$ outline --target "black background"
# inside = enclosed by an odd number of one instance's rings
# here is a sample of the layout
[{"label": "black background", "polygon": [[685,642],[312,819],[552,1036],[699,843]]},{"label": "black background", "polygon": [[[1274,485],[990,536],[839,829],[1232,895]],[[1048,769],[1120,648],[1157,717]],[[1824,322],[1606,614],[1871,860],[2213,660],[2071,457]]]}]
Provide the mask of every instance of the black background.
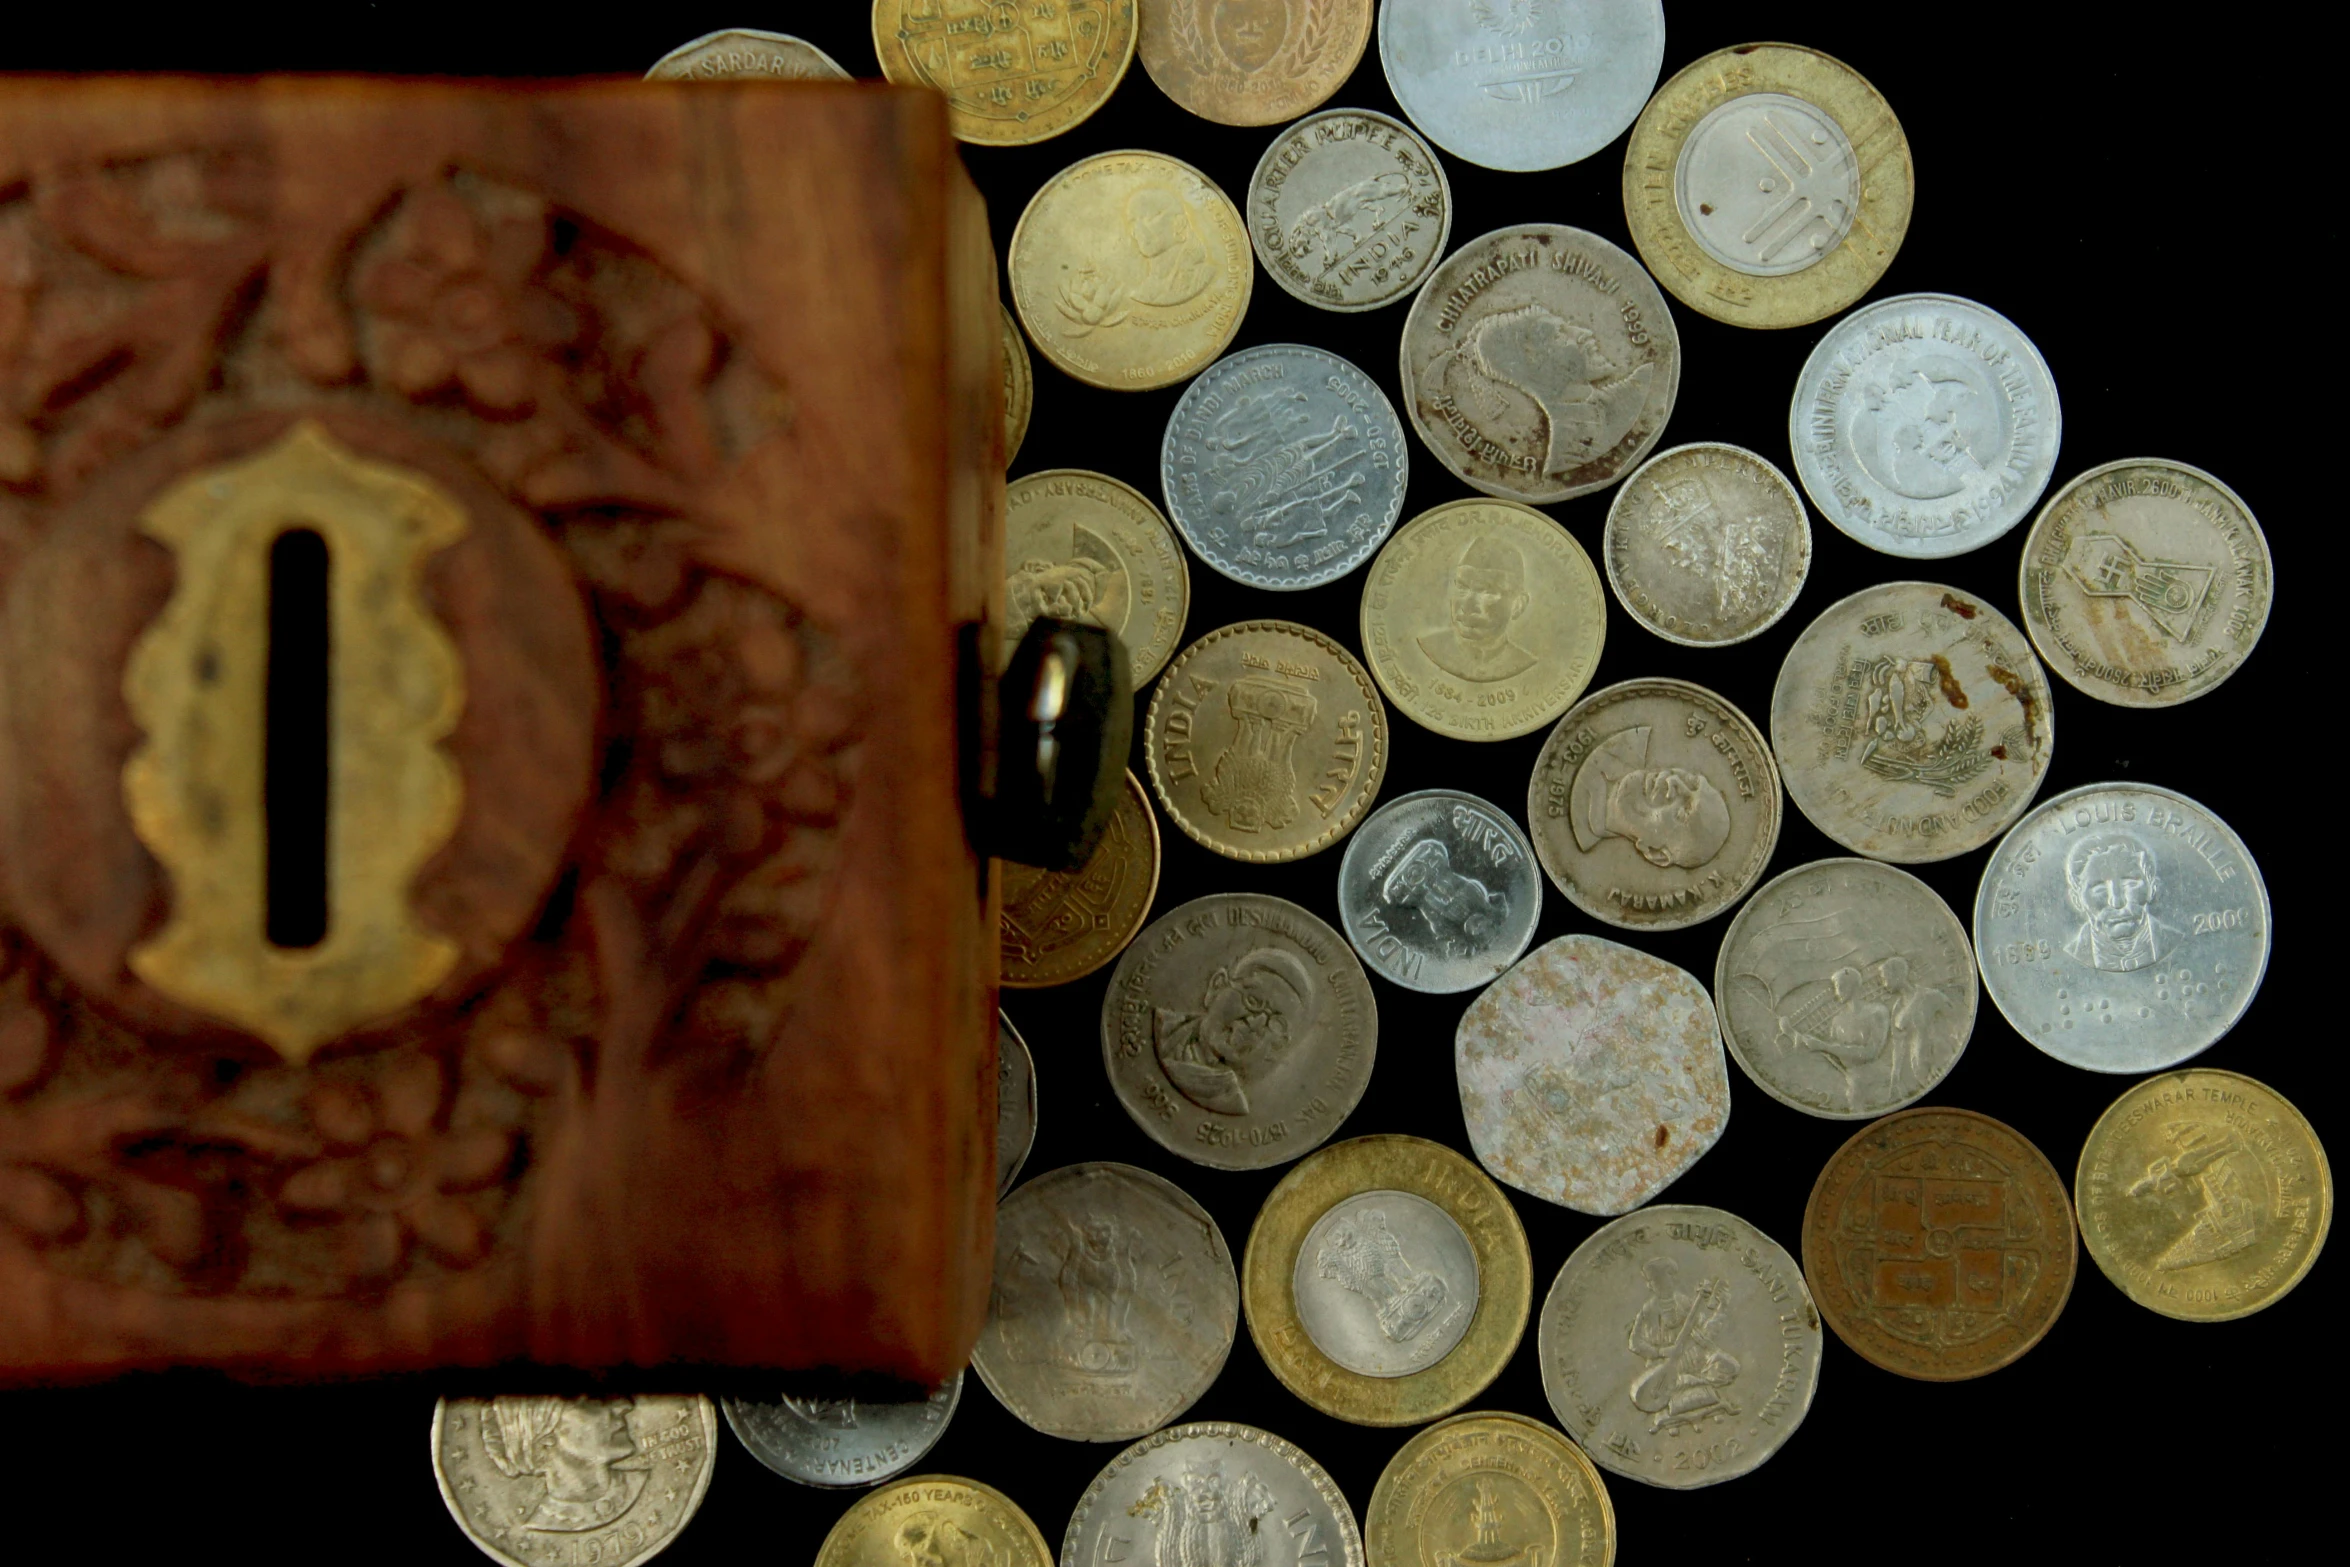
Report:
[{"label": "black background", "polygon": [[[2172,711],[2125,712],[2056,683],[2057,745],[2043,795],[2106,778],[2164,784],[2201,800],[2233,824],[2268,870],[2278,932],[2270,981],[2243,1022],[2200,1060],[2268,1081],[2328,1129],[2340,1019],[2299,1013],[2315,954],[2298,895],[2334,701],[2286,643],[2316,556],[2306,515],[2274,416],[2302,310],[2331,310],[2322,275],[2283,259],[2339,220],[2287,201],[2295,144],[2275,116],[2308,82],[2289,32],[2214,16],[2185,36],[2131,7],[1986,8],[1979,27],[1943,8],[1806,3],[1796,7],[1672,7],[1663,74],[1728,44],[1785,37],[1845,59],[1892,102],[1912,145],[1919,194],[1907,242],[1871,298],[1928,290],[1973,297],[2015,320],[2043,350],[2064,401],[2058,481],[2117,457],[2168,455],[2213,471],[2251,505],[2277,553],[2280,611],[2261,648],[2219,693]],[[2341,1370],[2331,1257],[2280,1305],[2233,1325],[2178,1324],[2128,1304],[2083,1254],[2072,1300],[2044,1342],[2016,1365],[1970,1384],[1922,1385],[1874,1369],[1829,1335],[1811,1417],[1765,1468],[1708,1491],[1669,1493],[1610,1477],[1624,1561],[1770,1561],[1857,1555],[1906,1563],[2272,1555],[2332,1460]],[[0,1472],[18,1506],[0,1559],[33,1560],[33,1519],[64,1529],[78,1557],[144,1561],[206,1545],[254,1562],[474,1560],[441,1507],[426,1460],[433,1388],[420,1382],[267,1390],[185,1373],[0,1396]],[[863,0],[757,6],[185,8],[20,8],[0,37],[0,68],[636,75],[676,44],[721,26],[761,26],[808,36],[859,76],[876,73]],[[1006,1002],[1038,1061],[1042,1120],[1029,1174],[1081,1159],[1129,1160],[1174,1180],[1212,1211],[1236,1254],[1279,1170],[1234,1175],[1187,1164],[1144,1138],[1106,1090],[1097,1039],[1104,975]],[[1614,602],[1595,685],[1661,674],[1711,686],[1767,727],[1770,690],[1788,643],[1829,603],[1873,583],[1923,575],[1993,603],[2014,620],[2021,528],[1971,555],[1913,566],[1855,545],[1814,514],[1811,580],[1779,626],[1734,650],[1686,650],[1645,633]],[[1194,162],[1238,201],[1273,130],[1219,127],[1173,106],[1137,63],[1108,105],[1068,134],[1031,148],[965,150],[1002,248],[1030,195],[1058,168],[1108,148],[1155,148]],[[1673,302],[1685,369],[1663,442],[1730,440],[1788,467],[1787,404],[1799,366],[1828,323],[1771,334],[1718,325]],[[1793,1247],[1814,1175],[1854,1127],[1785,1109],[1732,1070],[1735,1112],[1721,1142],[1669,1191],[1670,1201],[1723,1205]],[[2085,1132],[2126,1082],[2065,1067],[2024,1044],[1984,999],[1969,1050],[1927,1101],[1995,1114],[2038,1143],[2069,1181]],[[855,1494],[807,1490],[770,1474],[725,1435],[708,1499],[664,1563],[805,1562]],[[1407,1131],[1465,1149],[1450,1043],[1465,997],[1419,997],[1379,981],[1379,1067],[1343,1134]],[[954,1422],[924,1468],[979,1478],[1012,1495],[1056,1546],[1078,1494],[1117,1448],[1046,1438],[1007,1415],[973,1376]],[[1070,465],[1107,471],[1155,496],[1159,436],[1180,390],[1106,394],[1065,379],[1038,358],[1034,421],[1014,473]],[[1455,245],[1505,223],[1569,222],[1625,245],[1620,140],[1583,163],[1547,174],[1496,174],[1450,158]],[[1186,1418],[1245,1420],[1293,1439],[1330,1469],[1359,1513],[1405,1432],[1354,1427],[1312,1411],[1271,1379],[1242,1328],[1226,1369]],[[1391,768],[1380,795],[1449,785],[1520,813],[1541,733],[1487,746],[1437,739],[1393,713]],[[1346,355],[1394,397],[1402,303],[1359,316],[1299,304],[1261,273],[1235,348],[1297,340]],[[1333,922],[1338,850],[1276,868],[1219,859],[1168,827],[1157,911],[1216,890],[1253,889],[1293,899]],[[1189,636],[1244,617],[1301,619],[1356,649],[1361,572],[1310,593],[1275,594],[1237,586],[1194,561]],[[1534,1253],[1537,1297],[1596,1221],[1512,1191]],[[1504,1376],[1471,1404],[1550,1418],[1530,1329]],[[1724,917],[1684,931],[1627,938],[1710,982]],[[1413,439],[1407,517],[1468,493]],[[1966,919],[1988,849],[1917,870]],[[1772,872],[1841,852],[1789,805]],[[1597,558],[1609,491],[1546,509]],[[1373,45],[1332,104],[1395,111]],[[1596,926],[1549,889],[1537,942]]]}]

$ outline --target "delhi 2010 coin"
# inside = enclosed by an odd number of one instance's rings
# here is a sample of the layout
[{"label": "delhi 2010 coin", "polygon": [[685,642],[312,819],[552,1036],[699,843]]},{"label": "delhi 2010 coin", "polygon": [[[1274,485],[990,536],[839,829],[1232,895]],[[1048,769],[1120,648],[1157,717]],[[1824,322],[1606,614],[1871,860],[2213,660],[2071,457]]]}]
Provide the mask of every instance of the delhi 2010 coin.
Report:
[{"label": "delhi 2010 coin", "polygon": [[729,1427],[752,1455],[773,1472],[804,1485],[825,1488],[850,1488],[876,1485],[908,1470],[938,1443],[959,1404],[964,1374],[959,1371],[925,1397],[897,1400],[781,1394],[772,1399],[727,1396],[720,1404]]},{"label": "delhi 2010 coin", "polygon": [[1408,117],[1437,144],[1467,161],[1498,170],[1520,172],[1554,169],[1588,158],[1612,142],[1638,115],[1657,79],[1663,56],[1665,23],[1661,0],[1390,0],[1380,9],[1380,57],[1390,89]]},{"label": "delhi 2010 coin", "polygon": [[1247,190],[1245,209],[1252,243],[1269,277],[1290,295],[1325,310],[1356,313],[1384,306],[1413,293],[1445,252],[1454,207],[1449,183],[1438,157],[1410,127],[1376,111],[1348,108],[1318,113],[1283,129],[1261,156]]},{"label": "delhi 2010 coin", "polygon": [[1617,599],[1634,618],[1660,638],[1686,646],[1713,647],[1743,642],[1774,625],[1794,603],[1808,575],[1812,543],[1806,511],[1792,484],[1777,467],[1755,453],[1723,442],[1679,445],[1653,456],[1627,478],[1610,502],[1601,551]]},{"label": "delhi 2010 coin", "polygon": [[1473,795],[1441,788],[1401,796],[1378,807],[1351,838],[1339,870],[1338,905],[1345,936],[1372,971],[1408,989],[1429,993],[1459,992],[1487,984],[1517,960],[1530,941],[1540,915],[1542,878],[1530,845],[1504,810]]}]

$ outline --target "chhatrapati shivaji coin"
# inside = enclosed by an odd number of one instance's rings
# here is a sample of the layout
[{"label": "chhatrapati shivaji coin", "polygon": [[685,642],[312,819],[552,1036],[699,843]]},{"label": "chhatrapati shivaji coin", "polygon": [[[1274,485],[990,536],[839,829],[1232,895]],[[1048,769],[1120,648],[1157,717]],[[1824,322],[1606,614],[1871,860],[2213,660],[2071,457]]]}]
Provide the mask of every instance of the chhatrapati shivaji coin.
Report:
[{"label": "chhatrapati shivaji coin", "polygon": [[2014,1362],[2046,1336],[2070,1295],[2077,1264],[2073,1216],[2061,1178],[2038,1147],[1998,1120],[1967,1110],[1921,1107],[1895,1113],[1858,1131],[1826,1164],[1807,1202],[1801,1248],[1806,1279],[1821,1315],[1848,1347],[1879,1368],[1924,1381],[1957,1381],[1984,1375]]},{"label": "chhatrapati shivaji coin", "polygon": [[1697,978],[1648,954],[1598,937],[1576,934],[1556,938],[1525,957],[1470,1004],[1455,1032],[1456,1071],[1467,1134],[1479,1160],[1495,1177],[1545,1200],[1602,1217],[1626,1213],[1662,1192],[1719,1140],[1730,1111],[1729,1085],[1715,1009]]},{"label": "chhatrapati shivaji coin", "polygon": [[1129,1441],[1173,1420],[1212,1384],[1232,1348],[1239,1312],[1238,1283],[1222,1236],[1210,1215],[1178,1187],[1149,1172],[1117,1162],[1068,1165],[1027,1181],[999,1205],[991,1307],[970,1362],[992,1394],[1020,1420],[1049,1435],[1088,1441]]},{"label": "chhatrapati shivaji coin", "polygon": [[1831,606],[1794,640],[1773,689],[1771,742],[1789,796],[1821,833],[1856,853],[1901,864],[1945,860],[1989,842],[2023,814],[2046,776],[2053,746],[2053,704],[2044,671],[2021,632],[1993,607],[1938,584],[1899,581],[1864,590]]},{"label": "chhatrapati shivaji coin", "polygon": [[1948,1075],[1969,1041],[1978,1003],[1974,955],[1959,919],[1930,887],[1905,871],[1869,859],[1821,860],[1787,871],[1763,886],[1733,919],[1718,953],[1713,989],[1727,1049],[1757,1086],[1785,1105],[1832,1120],[1873,1118],[1916,1101]]},{"label": "chhatrapati shivaji coin", "polygon": [[1681,361],[1677,330],[1654,283],[1633,257],[1601,237],[1565,225],[1535,224],[1485,233],[1454,252],[1431,273],[1406,316],[1400,352],[1400,385],[1413,426],[1444,465],[1473,488],[1507,499],[1546,505],[1602,488],[1639,463],[1661,434],[1677,395]]},{"label": "chhatrapati shivaji coin", "polygon": [[1141,782],[1131,772],[1100,843],[1084,865],[1065,871],[1052,871],[1001,861],[1003,911],[1000,924],[1001,985],[1018,990],[1064,984],[1094,972],[1115,959],[1147,919],[1159,879],[1161,848],[1156,820]]},{"label": "chhatrapati shivaji coin", "polygon": [[1662,0],[1388,0],[1380,16],[1380,52],[1386,78],[1402,110],[1428,137],[1458,157],[1491,169],[1520,172],[1554,169],[1592,156],[1630,126],[1656,81],[1665,49]]},{"label": "chhatrapati shivaji coin", "polygon": [[1033,368],[1024,337],[1008,306],[999,305],[1001,352],[1004,364],[1005,460],[1007,467],[1023,445],[1033,410]]},{"label": "chhatrapati shivaji coin", "polygon": [[2308,1119],[2272,1088],[2236,1073],[2191,1068],[2133,1084],[2099,1119],[2083,1147],[2075,1184],[2082,1240],[2101,1270],[2130,1300],[2169,1317],[2200,1322],[2233,1320],[2271,1306],[2306,1276],[2328,1236],[2333,1200],[2330,1166]]},{"label": "chhatrapati shivaji coin", "polygon": [[1797,326],[1835,314],[1858,300],[1883,275],[1907,232],[1915,195],[1909,145],[1889,105],[1868,82],[1842,63],[1814,50],[1786,44],[1750,44],[1717,51],[1690,64],[1659,88],[1634,126],[1623,168],[1623,207],[1634,244],[1660,282],[1686,305],[1716,320],[1757,329]]},{"label": "chhatrapati shivaji coin", "polygon": [[1226,125],[1259,126],[1289,121],[1325,102],[1350,76],[1369,42],[1374,0],[1144,0],[1137,51],[1150,77],[1171,100],[1200,117]]},{"label": "chhatrapati shivaji coin", "polygon": [[1434,152],[1408,126],[1375,111],[1339,108],[1306,118],[1282,131],[1262,155],[1247,190],[1246,210],[1252,241],[1267,274],[1288,293],[1319,308],[1350,313],[1380,307],[1412,293],[1444,253],[1453,214],[1450,185]]},{"label": "chhatrapati shivaji coin", "polygon": [[1116,479],[1086,470],[1054,468],[1021,476],[1006,485],[1005,556],[1007,571],[1005,647],[1013,647],[1036,616],[1047,615],[1101,626],[1118,637],[1128,653],[1137,690],[1161,670],[1176,647],[1188,613],[1190,586],[1185,555],[1169,523],[1147,496]]},{"label": "chhatrapati shivaji coin", "polygon": [[2270,903],[2258,867],[2237,834],[2203,805],[2171,791],[2143,784],[2106,783],[2077,788],[2042,803],[2008,832],[1986,863],[1974,910],[1974,938],[1985,986],[1999,1011],[2029,1043],[2060,1061],[2092,1071],[2141,1074],[2175,1066],[2207,1049],[2240,1020],[2260,985],[2270,954]]},{"label": "chhatrapati shivaji coin", "polygon": [[888,1480],[920,1461],[941,1438],[959,1402],[964,1374],[959,1371],[926,1397],[892,1401],[782,1394],[772,1400],[728,1396],[720,1404],[729,1427],[752,1455],[773,1472],[804,1485],[826,1488],[866,1487]]},{"label": "chhatrapati shivaji coin", "polygon": [[1033,1146],[1038,1117],[1036,1074],[1032,1055],[1008,1017],[998,1009],[997,1118],[996,1147],[998,1201],[1010,1192]]},{"label": "chhatrapati shivaji coin", "polygon": [[1150,151],[1113,151],[1085,159],[1051,177],[1030,201],[1014,230],[1006,265],[1014,304],[1031,340],[1048,361],[1077,380],[1110,390],[1146,390],[1185,380],[1210,365],[1232,341],[1247,308],[1255,270],[1247,231],[1231,200],[1208,177],[1184,162]]},{"label": "chhatrapati shivaji coin", "polygon": [[1721,646],[1747,640],[1776,623],[1794,603],[1808,575],[1812,542],[1805,508],[1788,478],[1759,454],[1722,442],[1680,445],[1650,458],[1623,483],[1610,504],[1601,549],[1618,600],[1643,626],[1668,641],[1695,647]]},{"label": "chhatrapati shivaji coin", "polygon": [[1170,417],[1161,445],[1161,483],[1174,521],[1200,558],[1224,576],[1251,586],[1276,590],[1308,589],[1338,580],[1368,559],[1390,533],[1400,515],[1409,472],[1402,426],[1382,390],[1354,364],[1320,349],[1292,343],[1259,346],[1220,360],[1189,385]]},{"label": "chhatrapati shivaji coin", "polygon": [[1392,799],[1371,814],[1349,841],[1338,875],[1338,905],[1346,937],[1374,972],[1408,989],[1429,993],[1458,992],[1487,984],[1517,960],[1531,940],[1541,907],[1541,878],[1530,844],[1504,811],[1475,795],[1440,788]]},{"label": "chhatrapati shivaji coin", "polygon": [[1303,858],[1337,843],[1367,812],[1386,770],[1387,714],[1366,670],[1336,642],[1301,624],[1254,620],[1223,627],[1195,641],[1181,653],[1153,694],[1144,725],[1145,763],[1154,792],[1170,821],[1212,851],[1244,862],[1271,863]]},{"label": "chhatrapati shivaji coin", "polygon": [[2040,654],[2063,679],[2093,698],[2129,707],[2167,707],[2201,696],[2224,682],[2249,655],[2267,623],[2273,589],[2270,549],[2250,510],[2233,491],[2206,472],[2170,459],[2133,459],[2101,465],[2067,482],[2043,507],[2026,538],[2018,589],[2026,629]]},{"label": "chhatrapati shivaji coin", "polygon": [[1412,1436],[1387,1464],[1374,1489],[1365,1516],[1365,1543],[1372,1567],[1611,1567],[1616,1549],[1615,1521],[1604,1481],[1582,1451],[1547,1425],[1514,1413],[1487,1411],[1456,1415]]},{"label": "chhatrapati shivaji coin", "polygon": [[1588,695],[1560,720],[1539,752],[1528,789],[1528,819],[1536,852],[1554,885],[1583,912],[1626,929],[1676,930],[1712,918],[1734,904],[1761,878],[1777,842],[1781,817],[1780,779],[1769,748],[1745,714],[1716,694],[1683,681],[1650,679],[1625,682]]},{"label": "chhatrapati shivaji coin", "polygon": [[1669,1489],[1694,1489],[1736,1478],[1762,1465],[1793,1435],[1809,1410],[1818,1382],[1822,1344],[1819,1318],[1795,1258],[1745,1219],[1711,1206],[1657,1205],[1604,1224],[1574,1250],[1548,1291],[1538,1323],[1539,1358],[1545,1394],[1563,1426],[1601,1466],[1626,1477]]},{"label": "chhatrapati shivaji coin", "polygon": [[667,53],[645,75],[647,81],[850,80],[852,75],[823,50],[796,36],[754,29],[728,29],[705,34]]},{"label": "chhatrapati shivaji coin", "polygon": [[710,1481],[718,1418],[711,1400],[695,1394],[602,1398],[514,1396],[439,1399],[432,1418],[432,1460],[442,1499],[460,1528],[484,1554],[509,1567],[540,1567],[551,1559],[636,1567],[665,1549],[698,1511]]},{"label": "chhatrapati shivaji coin", "polygon": [[1360,611],[1361,634],[1371,671],[1390,700],[1422,726],[1453,739],[1499,740],[1530,732],[1562,714],[1581,695],[1597,665],[1606,634],[1605,592],[1582,544],[1544,514],[1514,502],[1471,498],[1442,504],[1412,519],[1383,548],[1366,581]]},{"label": "chhatrapati shivaji coin", "polygon": [[[1133,60],[1136,44],[1136,0],[1025,0],[1015,8],[1000,0],[873,0],[872,36],[883,74],[891,83],[929,87],[946,98],[951,132],[961,141],[988,146],[1027,145],[1062,134],[1093,114],[1115,90]],[[1009,20],[1010,37],[997,35]]]},{"label": "chhatrapati shivaji coin", "polygon": [[2053,379],[2035,346],[2011,321],[1976,302],[1945,295],[1911,294],[1878,301],[1837,321],[1815,346],[1799,375],[1788,420],[1796,472],[1813,503],[1841,532],[1873,550],[1908,559],[1940,559],[1972,550],[2003,536],[2029,513],[2053,474],[2061,437],[2061,411]]},{"label": "chhatrapati shivaji coin", "polygon": [[1315,1409],[1359,1425],[1419,1424],[1456,1409],[1485,1389],[1508,1362],[1522,1334],[1531,1302],[1531,1262],[1525,1234],[1505,1195],[1468,1160],[1439,1144],[1404,1135],[1376,1135],[1334,1144],[1301,1163],[1269,1194],[1252,1228],[1243,1265],[1245,1309],[1253,1342],[1280,1382]]},{"label": "chhatrapati shivaji coin", "polygon": [[1051,1567],[1053,1555],[1031,1519],[1008,1497],[981,1482],[955,1476],[927,1475],[905,1479],[859,1498],[834,1525],[817,1552],[814,1567]]},{"label": "chhatrapati shivaji coin", "polygon": [[1377,1046],[1377,1005],[1366,975],[1344,940],[1309,911],[1267,894],[1232,892],[1194,900],[1159,917],[1130,945],[1112,975],[1101,1008],[1105,1073],[1124,1108],[1155,1142],[1195,1162],[1223,1169],[1261,1169],[1293,1160],[1323,1142],[1352,1111],[1368,1084]]},{"label": "chhatrapati shivaji coin", "polygon": [[1202,1421],[1157,1431],[1117,1455],[1090,1484],[1073,1511],[1061,1548],[1064,1567],[1131,1562],[1174,1567],[1268,1567],[1279,1561],[1320,1567],[1364,1567],[1363,1547],[1353,1515],[1340,1489],[1322,1467],[1292,1443],[1250,1425]]}]

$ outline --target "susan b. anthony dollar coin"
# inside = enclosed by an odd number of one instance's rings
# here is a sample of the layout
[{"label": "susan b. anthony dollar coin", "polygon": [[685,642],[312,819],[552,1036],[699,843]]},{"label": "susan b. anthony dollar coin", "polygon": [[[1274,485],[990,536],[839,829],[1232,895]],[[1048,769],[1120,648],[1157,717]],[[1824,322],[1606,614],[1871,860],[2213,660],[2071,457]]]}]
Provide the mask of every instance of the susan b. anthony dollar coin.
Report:
[{"label": "susan b. anthony dollar coin", "polygon": [[988,1485],[966,1478],[934,1474],[903,1479],[859,1498],[838,1520],[817,1552],[814,1567],[1051,1567],[1053,1555],[1033,1522],[1017,1504]]},{"label": "susan b. anthony dollar coin", "polygon": [[668,1546],[697,1512],[711,1479],[718,1415],[710,1400],[694,1394],[604,1398],[537,1396],[440,1399],[432,1420],[432,1457],[442,1499],[462,1531],[485,1554],[508,1567],[543,1567],[549,1560],[588,1561],[628,1567],[648,1561]]},{"label": "susan b. anthony dollar coin", "polygon": [[1351,838],[1339,871],[1338,900],[1342,926],[1355,949],[1375,972],[1408,989],[1431,993],[1457,992],[1485,985],[1515,962],[1530,941],[1541,911],[1541,876],[1530,845],[1506,812],[1477,796],[1450,790],[1427,790],[1392,799],[1373,813]]},{"label": "susan b. anthony dollar coin", "polygon": [[1322,309],[1352,313],[1382,307],[1413,292],[1444,253],[1452,218],[1452,192],[1439,159],[1412,129],[1383,114],[1363,109],[1335,109],[1310,117],[1284,129],[1262,155],[1247,190],[1246,212],[1253,245],[1268,275],[1289,294]]},{"label": "susan b. anthony dollar coin", "polygon": [[1769,461],[1741,447],[1713,442],[1680,445],[1653,456],[1627,479],[1611,501],[1601,546],[1608,577],[1619,601],[1643,626],[1668,641],[1699,648],[1745,641],[1775,624],[1793,604],[1809,574],[1811,539],[1807,516],[1791,482]]},{"label": "susan b. anthony dollar coin", "polygon": [[1546,1424],[1512,1412],[1476,1411],[1441,1420],[1407,1440],[1383,1470],[1366,1509],[1364,1529],[1369,1561],[1377,1567],[1607,1567],[1615,1560],[1616,1528],[1605,1481],[1582,1451]]},{"label": "susan b. anthony dollar coin", "polygon": [[1554,169],[1590,157],[1630,126],[1655,84],[1664,53],[1665,21],[1661,0],[1388,0],[1380,12],[1381,63],[1397,102],[1422,131],[1455,156],[1491,169],[1520,172]]},{"label": "susan b. anthony dollar coin", "polygon": [[728,1426],[751,1454],[772,1471],[803,1485],[825,1488],[869,1487],[896,1476],[920,1461],[941,1438],[959,1402],[964,1375],[960,1371],[925,1397],[894,1400],[781,1394],[774,1398],[727,1397],[720,1402]]},{"label": "susan b. anthony dollar coin", "polygon": [[1199,1422],[1156,1431],[1115,1456],[1093,1481],[1074,1508],[1062,1545],[1063,1567],[1090,1567],[1099,1563],[1145,1562],[1174,1567],[1251,1567],[1293,1561],[1317,1567],[1364,1567],[1363,1547],[1351,1509],[1329,1473],[1294,1444],[1256,1427],[1228,1422]]}]

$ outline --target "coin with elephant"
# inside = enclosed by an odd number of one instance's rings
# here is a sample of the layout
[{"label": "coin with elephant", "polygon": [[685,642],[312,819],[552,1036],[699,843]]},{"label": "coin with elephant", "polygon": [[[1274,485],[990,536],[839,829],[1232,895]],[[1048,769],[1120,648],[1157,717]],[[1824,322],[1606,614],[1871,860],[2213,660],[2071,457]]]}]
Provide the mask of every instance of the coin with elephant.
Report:
[{"label": "coin with elephant", "polygon": [[1395,1453],[1379,1477],[1364,1516],[1369,1561],[1382,1567],[1610,1567],[1616,1556],[1616,1524],[1605,1481],[1582,1451],[1550,1426],[1513,1412],[1481,1411],[1451,1416],[1416,1434]]},{"label": "coin with elephant", "polygon": [[1015,646],[1031,621],[1041,615],[1098,625],[1116,635],[1127,652],[1137,691],[1163,668],[1175,649],[1189,611],[1190,581],[1184,552],[1164,514],[1141,492],[1107,475],[1080,469],[1050,469],[1011,479],[1005,491],[1006,647]]}]

